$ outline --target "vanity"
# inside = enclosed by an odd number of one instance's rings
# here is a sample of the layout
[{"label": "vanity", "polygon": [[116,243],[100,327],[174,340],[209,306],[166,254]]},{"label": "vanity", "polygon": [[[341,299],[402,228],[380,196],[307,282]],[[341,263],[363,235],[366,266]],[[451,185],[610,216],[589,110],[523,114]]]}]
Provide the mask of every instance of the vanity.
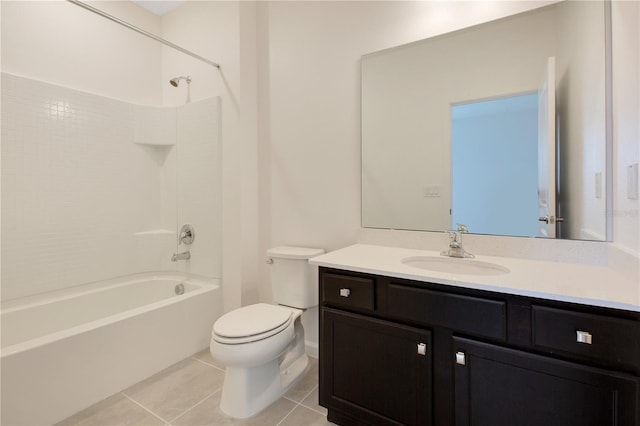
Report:
[{"label": "vanity", "polygon": [[341,425],[577,425],[640,425],[640,288],[605,266],[567,264],[520,259],[479,256],[473,260],[444,258],[437,252],[358,244],[312,259],[311,263],[319,266],[320,312],[320,404],[328,408],[328,420]]}]

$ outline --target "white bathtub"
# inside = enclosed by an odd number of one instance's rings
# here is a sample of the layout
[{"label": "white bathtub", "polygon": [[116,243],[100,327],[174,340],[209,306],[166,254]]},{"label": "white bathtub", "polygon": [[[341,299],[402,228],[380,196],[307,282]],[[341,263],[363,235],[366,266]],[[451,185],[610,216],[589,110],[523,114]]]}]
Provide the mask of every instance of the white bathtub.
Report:
[{"label": "white bathtub", "polygon": [[[43,298],[33,298],[3,303],[1,317],[1,425],[45,425],[55,423],[93,404],[150,376],[176,362],[209,346],[212,323],[222,314],[221,290],[217,281],[201,279],[177,273],[146,273],[80,287]],[[178,284],[183,284],[184,294],[177,295],[175,289]]]}]

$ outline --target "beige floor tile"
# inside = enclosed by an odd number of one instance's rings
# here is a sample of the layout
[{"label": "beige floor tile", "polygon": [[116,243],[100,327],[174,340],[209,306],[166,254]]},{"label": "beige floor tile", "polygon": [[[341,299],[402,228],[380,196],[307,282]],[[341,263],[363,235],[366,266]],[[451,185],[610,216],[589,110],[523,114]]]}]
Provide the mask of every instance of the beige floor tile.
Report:
[{"label": "beige floor tile", "polygon": [[220,411],[219,406],[221,391],[219,391],[208,398],[198,405],[171,422],[173,426],[218,425],[229,425],[233,424],[233,420]]},{"label": "beige floor tile", "polygon": [[224,373],[218,369],[189,358],[126,390],[123,393],[164,419],[170,421],[180,415],[206,397],[222,388]]},{"label": "beige floor tile", "polygon": [[282,426],[310,426],[331,425],[332,423],[327,421],[326,416],[301,405],[299,405],[279,424]]},{"label": "beige floor tile", "polygon": [[225,369],[225,366],[213,358],[211,354],[209,349],[207,347],[207,349],[200,352],[194,355],[193,357],[202,361],[206,363],[214,366],[223,370]]},{"label": "beige floor tile", "polygon": [[319,405],[319,389],[320,388],[316,387],[313,392],[302,401],[302,405],[304,406],[320,412],[326,415],[327,413],[327,409]]},{"label": "beige floor tile", "polygon": [[172,422],[172,426],[205,426],[232,425],[255,426],[275,426],[295,407],[295,403],[286,399],[281,398],[273,404],[255,416],[247,419],[233,419],[222,412],[219,407],[220,402],[221,392],[217,392],[203,402]]},{"label": "beige floor tile", "polygon": [[301,402],[318,384],[318,360],[314,358],[309,357],[309,365],[305,374],[294,387],[289,390],[285,395],[288,398],[296,402]]},{"label": "beige floor tile", "polygon": [[80,425],[85,426],[113,426],[117,425],[122,426],[130,425],[141,426],[163,425],[164,421],[153,415],[121,394],[116,394],[64,420],[57,425],[62,426]]},{"label": "beige floor tile", "polygon": [[[282,425],[329,425],[322,413],[327,411],[318,405],[318,361],[312,357],[307,371],[297,384],[283,397],[257,415],[249,419],[232,419],[220,411],[219,405],[224,375],[223,371],[209,365],[218,365],[207,350],[205,350],[118,394],[111,397],[63,421],[60,425],[110,426],[115,425],[163,425],[163,419],[175,426],[216,425],[239,425],[276,426],[282,421]],[[301,401],[303,406],[296,406]]]}]

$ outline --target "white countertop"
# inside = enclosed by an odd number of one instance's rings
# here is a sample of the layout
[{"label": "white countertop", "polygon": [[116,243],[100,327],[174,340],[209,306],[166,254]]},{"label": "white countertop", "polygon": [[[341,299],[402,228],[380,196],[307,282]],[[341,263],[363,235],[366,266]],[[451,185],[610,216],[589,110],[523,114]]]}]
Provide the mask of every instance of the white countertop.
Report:
[{"label": "white countertop", "polygon": [[474,289],[493,291],[511,294],[640,312],[640,283],[633,282],[610,267],[512,258],[476,255],[474,260],[493,263],[509,269],[507,274],[485,276],[432,271],[406,265],[402,263],[402,259],[417,256],[440,256],[440,252],[363,244],[357,244],[312,258],[309,262],[314,265],[359,272],[375,274]]}]

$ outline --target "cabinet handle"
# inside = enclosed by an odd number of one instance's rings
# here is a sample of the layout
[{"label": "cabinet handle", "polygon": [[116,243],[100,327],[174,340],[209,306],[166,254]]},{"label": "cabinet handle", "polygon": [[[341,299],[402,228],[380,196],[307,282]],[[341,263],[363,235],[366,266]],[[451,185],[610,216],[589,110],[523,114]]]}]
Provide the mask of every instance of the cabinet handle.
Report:
[{"label": "cabinet handle", "polygon": [[457,364],[462,365],[466,365],[466,356],[464,352],[460,351],[459,351],[455,353],[456,362]]},{"label": "cabinet handle", "polygon": [[426,356],[427,348],[427,347],[425,343],[418,343],[417,346],[417,352],[419,355]]},{"label": "cabinet handle", "polygon": [[589,332],[577,330],[576,333],[576,341],[579,343],[587,344],[591,345],[592,343],[592,336]]},{"label": "cabinet handle", "polygon": [[339,291],[339,295],[342,297],[348,298],[349,297],[351,292],[349,288],[341,288]]}]

